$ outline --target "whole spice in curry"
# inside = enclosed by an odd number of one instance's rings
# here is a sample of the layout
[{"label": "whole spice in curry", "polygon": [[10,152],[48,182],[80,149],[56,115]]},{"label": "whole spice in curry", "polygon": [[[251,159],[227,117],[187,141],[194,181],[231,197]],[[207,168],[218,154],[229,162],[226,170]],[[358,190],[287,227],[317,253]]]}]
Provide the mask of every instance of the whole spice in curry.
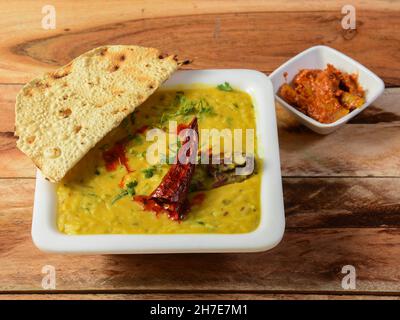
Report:
[{"label": "whole spice in curry", "polygon": [[353,110],[362,106],[365,102],[365,92],[358,82],[358,76],[355,74],[348,74],[337,69],[329,63],[324,70],[314,69],[306,69],[300,70],[293,80],[291,85],[286,83],[281,86],[278,93],[286,102],[295,107],[303,113],[322,123],[333,123]]},{"label": "whole spice in curry", "polygon": [[[143,203],[146,209],[157,212],[166,211],[171,220],[182,220],[184,217],[188,207],[187,198],[191,181],[195,168],[195,164],[190,161],[190,158],[196,155],[198,144],[197,140],[198,132],[198,124],[196,116],[187,127],[195,132],[194,140],[186,139],[178,152],[176,164],[172,165],[158,187],[151,193],[149,197],[136,197],[135,200]],[[183,148],[186,143],[190,143],[189,151]]]},{"label": "whole spice in curry", "polygon": [[[197,161],[195,165],[181,161],[174,161],[182,155],[188,156],[186,147],[192,144],[186,141],[185,129],[201,130],[214,128],[218,130],[256,128],[255,116],[251,98],[248,94],[237,89],[230,91],[222,90],[216,87],[194,86],[156,92],[115,130],[108,135],[79,162],[57,186],[58,213],[57,224],[60,231],[67,234],[147,234],[244,233],[253,231],[259,224],[261,214],[261,175],[257,170],[258,161],[255,161],[255,170],[249,175],[235,175],[236,167],[247,167],[248,159],[244,153],[243,158],[232,155],[232,164],[227,164],[222,154],[216,163],[220,150],[212,143],[211,147],[198,136],[198,150],[193,152],[197,160],[208,154],[211,158],[209,164]],[[147,150],[155,142],[146,140],[146,132],[156,128],[162,130],[167,134],[166,149],[160,153],[154,164],[147,161]],[[170,132],[169,120],[177,122],[176,132]],[[243,134],[242,149],[247,144]],[[227,118],[232,119],[228,124]]]}]

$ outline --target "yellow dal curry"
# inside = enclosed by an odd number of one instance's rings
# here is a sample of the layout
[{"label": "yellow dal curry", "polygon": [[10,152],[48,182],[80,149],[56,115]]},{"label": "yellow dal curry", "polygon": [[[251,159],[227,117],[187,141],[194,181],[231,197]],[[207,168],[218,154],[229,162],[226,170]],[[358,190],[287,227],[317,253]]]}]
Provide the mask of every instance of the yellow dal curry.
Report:
[{"label": "yellow dal curry", "polygon": [[[255,129],[255,116],[251,98],[248,94],[237,90],[199,86],[189,88],[159,91],[154,94],[116,129],[107,136],[80,161],[57,186],[58,208],[57,224],[60,231],[67,234],[131,234],[206,233],[244,233],[252,231],[258,226],[260,218],[260,197],[261,173],[256,173],[244,181],[232,183],[208,190],[189,193],[189,201],[201,193],[204,200],[198,203],[193,203],[184,221],[174,221],[168,218],[167,214],[144,210],[143,206],[132,199],[132,191],[137,195],[149,195],[160,183],[170,166],[167,162],[151,166],[146,160],[146,150],[153,141],[146,141],[146,130],[153,128],[160,128],[167,131],[166,125],[170,119],[187,125],[194,116],[198,117],[199,130],[206,128]],[[112,147],[116,142],[127,137],[129,138],[125,148],[127,163],[133,172],[127,173],[126,167],[122,164],[109,171],[104,160],[104,152]],[[159,155],[168,159],[174,156],[171,152],[166,155]],[[131,192],[127,192],[126,186],[131,186]],[[201,138],[199,145],[201,150],[202,143]]]}]

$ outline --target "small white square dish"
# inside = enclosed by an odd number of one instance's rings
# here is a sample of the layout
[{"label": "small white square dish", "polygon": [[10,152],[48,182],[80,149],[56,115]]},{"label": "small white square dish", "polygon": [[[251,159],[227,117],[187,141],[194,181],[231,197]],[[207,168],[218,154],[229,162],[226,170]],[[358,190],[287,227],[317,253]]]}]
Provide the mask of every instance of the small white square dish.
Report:
[{"label": "small white square dish", "polygon": [[[288,110],[303,124],[312,130],[320,134],[328,134],[336,130],[365,109],[384,91],[384,82],[378,76],[361,64],[340,52],[329,47],[320,45],[312,47],[302,52],[289,60],[274,71],[269,76],[272,82],[276,99],[283,106]],[[301,112],[297,109],[289,104],[276,94],[282,84],[291,82],[296,74],[302,69],[325,69],[328,63],[340,70],[350,74],[354,73],[358,74],[358,80],[360,84],[366,92],[365,103],[359,108],[352,111],[345,116],[332,123],[327,124],[319,122]]]},{"label": "small white square dish", "polygon": [[258,155],[262,161],[261,174],[261,208],[260,223],[254,231],[248,233],[232,234],[107,234],[81,235],[68,235],[59,231],[56,225],[57,211],[57,201],[55,189],[55,185],[45,180],[39,170],[37,174],[32,227],[32,237],[36,246],[43,251],[54,253],[100,254],[133,254],[156,253],[185,253],[208,252],[249,252],[264,251],[270,249],[278,244],[283,236],[285,223],[277,130],[273,90],[271,80],[262,73],[252,70],[214,70],[180,71],[175,74],[164,84],[162,88],[174,87],[178,85],[201,84],[216,86],[227,81],[234,87],[246,92],[251,96],[256,116],[256,129],[258,148]]}]

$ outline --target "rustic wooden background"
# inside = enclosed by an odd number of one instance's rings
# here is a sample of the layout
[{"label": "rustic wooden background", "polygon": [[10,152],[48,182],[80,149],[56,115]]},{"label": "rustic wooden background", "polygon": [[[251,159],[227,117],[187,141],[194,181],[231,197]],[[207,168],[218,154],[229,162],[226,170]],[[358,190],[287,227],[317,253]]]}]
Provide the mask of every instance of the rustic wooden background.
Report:
[{"label": "rustic wooden background", "polygon": [[[91,299],[96,298],[212,298],[303,299],[400,298],[400,105],[400,36],[400,1],[351,1],[357,11],[357,32],[346,32],[341,29],[341,9],[348,1],[171,1],[50,1],[56,7],[57,29],[44,31],[41,26],[43,2],[39,1],[8,0],[0,2],[0,299],[41,298]],[[250,68],[269,73],[293,55],[313,45],[324,44],[340,50],[364,64],[384,79],[387,89],[376,103],[340,130],[328,136],[320,136],[301,126],[278,106],[279,132],[287,228],[282,244],[269,252],[250,254],[112,255],[94,256],[69,256],[44,254],[34,247],[30,234],[34,184],[34,168],[30,161],[16,149],[13,135],[15,97],[22,84],[41,72],[51,70],[89,49],[104,44],[136,44],[158,47],[195,61],[189,68]],[[41,286],[43,265],[53,265],[57,272],[57,291],[44,291]],[[357,273],[357,290],[343,290],[341,268],[348,264],[355,266]]]}]

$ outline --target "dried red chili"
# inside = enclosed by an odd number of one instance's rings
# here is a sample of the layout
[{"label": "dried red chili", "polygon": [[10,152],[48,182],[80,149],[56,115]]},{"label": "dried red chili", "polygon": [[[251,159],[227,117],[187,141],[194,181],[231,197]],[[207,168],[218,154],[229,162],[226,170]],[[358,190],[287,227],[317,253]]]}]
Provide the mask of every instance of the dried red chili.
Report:
[{"label": "dried red chili", "polygon": [[[178,160],[176,164],[173,164],[157,188],[147,197],[136,198],[135,200],[143,203],[146,208],[159,213],[160,208],[167,213],[170,219],[175,220],[182,220],[187,212],[188,206],[187,197],[191,180],[195,169],[195,165],[190,159],[193,155],[197,155],[198,139],[198,127],[197,118],[195,117],[188,126],[188,129],[194,130],[195,134],[190,137],[187,137],[178,152]],[[190,143],[189,149],[185,144]]]},{"label": "dried red chili", "polygon": [[116,170],[119,164],[123,165],[129,173],[133,171],[129,168],[128,158],[126,157],[125,148],[126,147],[124,142],[122,141],[118,141],[112,148],[108,150],[104,151],[102,155],[105,162],[105,164],[107,171],[112,171]]},{"label": "dried red chili", "polygon": [[178,134],[185,129],[189,128],[189,125],[183,124],[178,124],[177,128],[177,132]]},{"label": "dried red chili", "polygon": [[193,205],[199,205],[203,203],[205,199],[206,196],[205,193],[197,193],[192,199],[190,204]]},{"label": "dried red chili", "polygon": [[145,125],[136,130],[136,132],[137,134],[141,134],[145,132],[148,128],[149,126],[147,125]]}]

